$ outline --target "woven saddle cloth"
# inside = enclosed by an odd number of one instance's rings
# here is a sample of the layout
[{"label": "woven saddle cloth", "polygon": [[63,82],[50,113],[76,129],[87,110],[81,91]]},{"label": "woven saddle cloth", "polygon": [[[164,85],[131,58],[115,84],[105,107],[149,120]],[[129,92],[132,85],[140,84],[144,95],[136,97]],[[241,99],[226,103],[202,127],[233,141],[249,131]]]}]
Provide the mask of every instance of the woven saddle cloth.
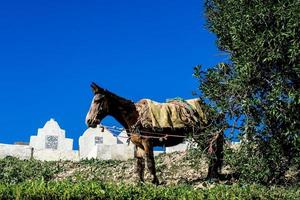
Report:
[{"label": "woven saddle cloth", "polygon": [[143,127],[148,128],[175,128],[194,127],[207,122],[207,120],[202,108],[200,99],[195,99],[185,100],[176,98],[168,101],[167,103],[160,103],[153,101],[149,99],[143,99],[136,103],[136,105],[139,115],[139,122]]}]

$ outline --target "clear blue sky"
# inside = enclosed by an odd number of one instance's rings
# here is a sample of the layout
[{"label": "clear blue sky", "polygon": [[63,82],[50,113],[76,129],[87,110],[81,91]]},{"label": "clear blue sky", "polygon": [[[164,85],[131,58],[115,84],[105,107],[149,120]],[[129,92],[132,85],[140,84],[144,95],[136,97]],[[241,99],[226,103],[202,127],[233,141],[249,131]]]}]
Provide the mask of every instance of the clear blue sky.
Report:
[{"label": "clear blue sky", "polygon": [[[192,77],[193,67],[199,64],[208,67],[226,59],[220,55],[216,47],[214,35],[204,28],[205,20],[202,0],[154,0],[148,1],[134,0],[101,0],[79,1],[51,0],[21,1],[11,0],[0,2],[0,112],[0,143],[13,143],[17,141],[29,142],[30,136],[37,134],[37,129],[42,127],[51,118],[55,118],[62,128],[66,130],[67,137],[74,139],[74,148],[78,149],[78,138],[86,130],[85,117],[89,107],[92,96],[89,84],[93,81],[119,95],[137,101],[142,98],[149,98],[159,101],[178,96],[185,98],[192,98],[192,91],[197,90],[197,80]],[[110,125],[116,123],[108,117],[103,123]]]}]

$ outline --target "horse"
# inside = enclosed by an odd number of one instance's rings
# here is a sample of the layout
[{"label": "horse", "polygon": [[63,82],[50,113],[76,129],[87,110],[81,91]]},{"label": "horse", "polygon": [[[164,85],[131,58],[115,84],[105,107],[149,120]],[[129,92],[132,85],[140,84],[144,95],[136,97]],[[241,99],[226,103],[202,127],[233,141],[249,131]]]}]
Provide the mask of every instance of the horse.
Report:
[{"label": "horse", "polygon": [[[156,173],[155,163],[153,149],[154,146],[163,146],[167,147],[176,145],[182,143],[186,135],[192,131],[190,127],[178,128],[163,128],[153,131],[154,129],[147,127],[143,127],[139,122],[139,113],[137,109],[137,105],[132,101],[119,96],[103,88],[92,82],[91,86],[94,96],[89,110],[86,117],[86,123],[88,127],[95,128],[107,116],[111,116],[117,120],[125,129],[131,142],[136,146],[136,149],[134,157],[136,158],[136,171],[141,182],[144,182],[145,159],[149,171],[152,176],[152,183],[158,185],[159,183]],[[207,179],[217,179],[222,166],[223,134],[221,134],[216,140],[216,145],[211,145],[212,151],[216,154],[211,159],[209,166]]]}]

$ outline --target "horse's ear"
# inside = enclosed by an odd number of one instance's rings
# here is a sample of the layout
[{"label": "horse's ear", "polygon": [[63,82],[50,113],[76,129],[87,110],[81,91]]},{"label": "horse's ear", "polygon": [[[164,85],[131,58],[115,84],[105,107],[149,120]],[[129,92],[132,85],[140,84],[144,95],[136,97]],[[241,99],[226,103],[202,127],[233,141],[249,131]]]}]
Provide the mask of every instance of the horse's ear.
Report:
[{"label": "horse's ear", "polygon": [[97,88],[92,82],[91,86],[93,93],[96,94],[98,89]]},{"label": "horse's ear", "polygon": [[92,82],[91,87],[94,93],[94,94],[99,93],[103,93],[105,90],[96,84],[97,83]]}]

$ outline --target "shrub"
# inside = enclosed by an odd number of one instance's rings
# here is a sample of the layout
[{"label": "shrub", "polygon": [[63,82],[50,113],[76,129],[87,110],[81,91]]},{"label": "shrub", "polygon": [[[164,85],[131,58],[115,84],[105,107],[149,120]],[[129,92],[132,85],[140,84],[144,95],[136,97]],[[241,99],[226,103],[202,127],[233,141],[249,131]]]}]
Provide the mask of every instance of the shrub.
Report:
[{"label": "shrub", "polygon": [[3,182],[11,184],[18,183],[22,182],[26,180],[41,179],[47,181],[52,179],[55,173],[59,172],[61,169],[59,163],[60,162],[43,162],[35,160],[21,160],[17,158],[11,157],[6,157],[5,159],[1,159],[0,162],[0,181]]},{"label": "shrub", "polygon": [[226,52],[229,60],[225,63],[220,63],[204,71],[199,66],[195,68],[195,75],[199,78],[201,97],[215,112],[225,116],[224,121],[229,124],[225,128],[230,127],[233,133],[242,135],[247,141],[236,156],[236,166],[245,181],[255,181],[266,184],[274,184],[285,183],[284,176],[291,167],[296,166],[300,171],[300,137],[299,133],[300,127],[300,67],[299,63],[300,53],[300,39],[299,35],[300,21],[299,9],[300,5],[299,0],[288,0],[284,1],[274,0],[206,0],[205,6],[208,29],[217,35],[217,44],[220,50]]},{"label": "shrub", "polygon": [[81,199],[150,199],[228,199],[264,199],[268,200],[277,199],[283,199],[287,200],[300,198],[300,192],[299,188],[291,188],[287,189],[282,187],[273,187],[269,188],[256,185],[218,185],[212,188],[198,189],[194,189],[190,186],[182,185],[173,187],[146,185],[148,184],[135,185],[120,183],[108,183],[89,181],[84,181],[79,183],[75,183],[70,181],[64,181],[58,182],[52,181],[48,182],[40,181],[24,181],[26,182],[10,185],[12,184],[0,184],[0,198],[3,199]]}]

